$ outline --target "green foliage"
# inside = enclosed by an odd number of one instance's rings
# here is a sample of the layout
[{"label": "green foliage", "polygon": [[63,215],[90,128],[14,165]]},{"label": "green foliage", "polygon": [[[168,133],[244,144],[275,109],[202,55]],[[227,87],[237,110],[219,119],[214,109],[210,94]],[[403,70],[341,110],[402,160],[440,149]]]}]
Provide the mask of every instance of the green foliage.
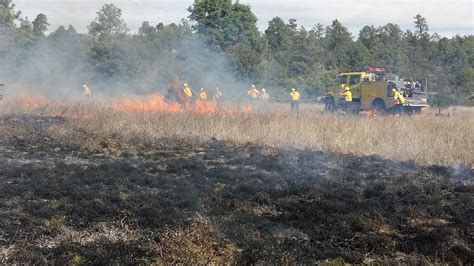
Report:
[{"label": "green foliage", "polygon": [[21,14],[21,12],[15,12],[14,9],[15,5],[12,2],[12,0],[0,0],[0,27],[4,27],[13,28],[15,25],[15,21],[19,19]]},{"label": "green foliage", "polygon": [[269,22],[269,26],[265,31],[265,36],[267,40],[269,46],[269,50],[273,53],[284,51],[289,48],[292,44],[292,34],[290,29],[280,17],[275,17]]},{"label": "green foliage", "polygon": [[118,8],[112,4],[105,4],[101,9],[101,10],[97,12],[97,16],[95,20],[88,26],[89,31],[89,35],[94,39],[106,38],[111,36],[120,35],[125,35],[128,31],[127,27],[122,17],[122,11]]},{"label": "green foliage", "polygon": [[352,37],[350,33],[346,27],[344,27],[337,19],[332,22],[332,25],[326,28],[325,48],[328,50],[334,59],[332,66],[340,69],[347,70],[351,69],[349,62],[350,59],[348,53],[351,48],[352,42]]},{"label": "green foliage", "polygon": [[241,78],[248,79],[255,79],[256,75],[258,72],[257,66],[259,65],[261,59],[258,53],[250,47],[245,44],[235,44],[227,49],[228,53],[230,57],[230,61],[231,65],[236,72],[240,74]]},{"label": "green foliage", "polygon": [[430,99],[437,107],[452,104],[474,104],[474,36],[457,36],[450,38],[441,38],[438,34],[429,32],[428,21],[421,15],[414,16],[413,31],[402,31],[399,25],[391,23],[381,26],[370,25],[363,27],[355,38],[340,21],[334,20],[328,27],[318,23],[310,30],[301,27],[294,18],[286,22],[279,17],[272,18],[263,34],[257,29],[257,19],[249,6],[232,0],[195,0],[189,10],[189,19],[177,23],[152,25],[144,21],[137,34],[129,34],[120,9],[112,4],[106,4],[98,11],[95,20],[90,23],[88,35],[78,34],[72,26],[59,28],[45,37],[48,25],[46,14],[39,14],[33,22],[20,16],[11,0],[0,0],[0,32],[8,38],[9,48],[4,57],[16,64],[13,70],[28,66],[27,54],[38,49],[37,54],[57,55],[54,68],[72,69],[76,76],[85,76],[92,80],[104,80],[123,83],[140,90],[169,83],[174,77],[183,78],[203,86],[216,86],[224,78],[217,73],[227,72],[245,83],[255,83],[275,91],[283,92],[284,88],[295,87],[300,88],[305,96],[324,94],[325,88],[334,84],[334,75],[346,71],[360,71],[370,67],[385,67],[403,77],[428,77],[429,91],[437,94]]},{"label": "green foliage", "polygon": [[262,59],[261,55],[265,47],[264,41],[257,27],[257,19],[248,5],[240,4],[238,1],[234,3],[230,0],[195,0],[194,5],[187,10],[191,13],[189,17],[194,23],[193,28],[199,36],[201,36],[209,46],[219,48],[215,50],[227,51],[231,64],[239,77],[253,79],[257,74],[256,68]]},{"label": "green foliage", "polygon": [[97,74],[97,78],[118,78],[123,81],[123,80],[134,77],[137,73],[138,67],[138,57],[129,55],[135,55],[135,47],[131,38],[127,35],[128,29],[122,17],[122,10],[111,4],[105,4],[97,14],[96,18],[88,27],[89,31],[89,35],[94,41],[90,50],[90,62],[95,68]]},{"label": "green foliage", "polygon": [[452,105],[456,102],[454,98],[451,95],[443,93],[441,93],[434,96],[431,101],[431,105],[435,107],[441,108],[448,107]]},{"label": "green foliage", "polygon": [[42,14],[38,14],[36,18],[33,22],[33,35],[38,37],[42,37],[46,36],[43,34],[47,31],[48,27],[50,24],[48,23],[46,15]]},{"label": "green foliage", "polygon": [[218,45],[223,51],[229,47],[236,44],[241,44],[256,49],[262,48],[261,37],[256,24],[257,19],[248,5],[243,5],[238,2],[234,3],[230,0],[195,0],[193,6],[189,8],[190,15],[190,19],[196,23],[193,27],[196,32],[202,36],[208,45]]}]

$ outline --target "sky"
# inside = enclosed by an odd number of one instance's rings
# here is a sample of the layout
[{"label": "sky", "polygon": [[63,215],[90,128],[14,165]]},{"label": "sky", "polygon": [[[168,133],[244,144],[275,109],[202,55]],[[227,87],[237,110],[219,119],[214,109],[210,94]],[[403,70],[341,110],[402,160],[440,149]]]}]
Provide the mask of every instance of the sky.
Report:
[{"label": "sky", "polygon": [[[278,16],[287,21],[292,18],[296,19],[300,25],[310,29],[318,23],[328,26],[336,18],[356,36],[364,25],[380,26],[390,23],[398,24],[404,30],[414,30],[413,18],[416,14],[420,14],[427,19],[431,34],[435,32],[444,37],[451,37],[457,34],[462,35],[474,35],[474,18],[473,0],[331,0],[240,0],[241,3],[250,5],[258,20],[259,30],[264,31],[272,18]],[[112,3],[122,9],[123,17],[132,32],[137,32],[143,21],[149,21],[152,26],[162,22],[166,24],[179,21],[188,16],[187,8],[193,4],[194,0],[41,0],[14,0],[17,10],[22,11],[22,16],[26,16],[33,21],[37,14],[44,13],[47,17],[50,24],[50,30],[55,30],[58,26],[71,24],[80,32],[87,32],[87,25],[96,18],[96,13],[105,3]]]}]

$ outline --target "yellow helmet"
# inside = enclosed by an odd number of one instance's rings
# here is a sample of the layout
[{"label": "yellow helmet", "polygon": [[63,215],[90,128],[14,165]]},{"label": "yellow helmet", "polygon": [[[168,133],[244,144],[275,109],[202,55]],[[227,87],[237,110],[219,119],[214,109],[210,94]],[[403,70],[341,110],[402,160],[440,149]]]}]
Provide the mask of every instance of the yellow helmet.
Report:
[{"label": "yellow helmet", "polygon": [[351,88],[347,86],[345,89],[345,91],[349,91],[350,89]]},{"label": "yellow helmet", "polygon": [[188,87],[188,84],[186,83],[185,82],[183,86],[185,87]]}]

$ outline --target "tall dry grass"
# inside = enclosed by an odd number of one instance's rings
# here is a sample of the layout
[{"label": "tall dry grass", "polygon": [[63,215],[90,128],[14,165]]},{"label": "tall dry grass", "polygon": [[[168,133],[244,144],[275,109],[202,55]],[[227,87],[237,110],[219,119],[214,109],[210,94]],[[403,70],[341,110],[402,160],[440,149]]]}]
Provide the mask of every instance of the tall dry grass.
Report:
[{"label": "tall dry grass", "polygon": [[284,112],[260,114],[241,114],[201,115],[189,113],[168,114],[164,113],[132,113],[114,112],[103,103],[95,102],[71,102],[59,105],[48,105],[33,109],[20,107],[13,103],[2,103],[0,114],[4,116],[22,113],[32,113],[45,114],[58,113],[70,118],[70,122],[62,126],[55,127],[52,133],[65,138],[72,138],[78,131],[105,138],[113,136],[125,143],[139,143],[151,146],[164,137],[183,138],[206,141],[213,138],[241,143],[253,143],[259,145],[269,145],[286,148],[312,149],[342,153],[352,153],[358,155],[378,155],[389,160],[404,161],[412,160],[420,164],[455,165],[461,164],[474,165],[474,108],[460,108],[450,116],[435,116],[435,109],[417,117],[405,117],[381,116],[375,118],[322,114],[321,108],[309,105],[304,107],[304,113],[298,117],[287,114],[287,106],[275,106],[276,110],[284,108]]}]

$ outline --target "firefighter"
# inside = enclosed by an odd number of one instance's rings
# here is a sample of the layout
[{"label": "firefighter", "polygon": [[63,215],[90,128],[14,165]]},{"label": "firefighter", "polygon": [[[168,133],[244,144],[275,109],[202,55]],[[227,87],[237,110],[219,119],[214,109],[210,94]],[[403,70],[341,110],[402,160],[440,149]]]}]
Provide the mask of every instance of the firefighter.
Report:
[{"label": "firefighter", "polygon": [[204,111],[206,108],[206,103],[208,99],[207,94],[203,88],[200,89],[199,98],[196,104],[196,106],[197,110],[202,111]]},{"label": "firefighter", "polygon": [[89,96],[91,95],[91,91],[89,87],[87,86],[89,85],[84,84],[83,87],[83,94],[81,94],[85,96]]},{"label": "firefighter", "polygon": [[213,94],[212,99],[216,104],[218,106],[220,105],[221,99],[223,95],[219,88],[216,88],[216,89]]},{"label": "firefighter", "polygon": [[395,88],[393,88],[392,91],[393,99],[395,103],[394,110],[396,115],[401,115],[403,110],[403,105],[404,105],[406,101],[402,94]]},{"label": "firefighter", "polygon": [[269,102],[268,101],[270,97],[268,93],[265,88],[262,88],[260,95],[261,99],[265,102]]},{"label": "firefighter", "polygon": [[291,89],[290,98],[291,108],[291,112],[294,112],[299,113],[299,104],[301,97],[300,93],[294,88]]},{"label": "firefighter", "polygon": [[352,93],[349,86],[346,86],[345,91],[342,93],[339,94],[344,97],[344,109],[346,113],[346,114],[350,114],[352,111]]},{"label": "firefighter", "polygon": [[257,97],[261,95],[259,91],[257,89],[255,85],[251,85],[250,89],[248,90],[247,95],[249,96],[251,104],[254,105],[255,105],[256,101],[257,101]]},{"label": "firefighter", "polygon": [[188,84],[186,83],[184,83],[183,88],[183,96],[182,100],[183,102],[184,108],[186,111],[190,109],[190,104],[192,96],[193,95],[191,90]]},{"label": "firefighter", "polygon": [[205,102],[206,100],[207,102],[208,96],[207,98],[207,94],[204,89],[205,88],[201,88],[200,91],[199,98],[200,100]]},{"label": "firefighter", "polygon": [[261,109],[262,111],[267,112],[269,109],[269,100],[270,96],[269,95],[265,88],[262,88],[260,97],[262,102]]},{"label": "firefighter", "polygon": [[213,105],[215,110],[220,110],[221,106],[222,97],[223,95],[219,88],[217,87],[212,96]]}]

